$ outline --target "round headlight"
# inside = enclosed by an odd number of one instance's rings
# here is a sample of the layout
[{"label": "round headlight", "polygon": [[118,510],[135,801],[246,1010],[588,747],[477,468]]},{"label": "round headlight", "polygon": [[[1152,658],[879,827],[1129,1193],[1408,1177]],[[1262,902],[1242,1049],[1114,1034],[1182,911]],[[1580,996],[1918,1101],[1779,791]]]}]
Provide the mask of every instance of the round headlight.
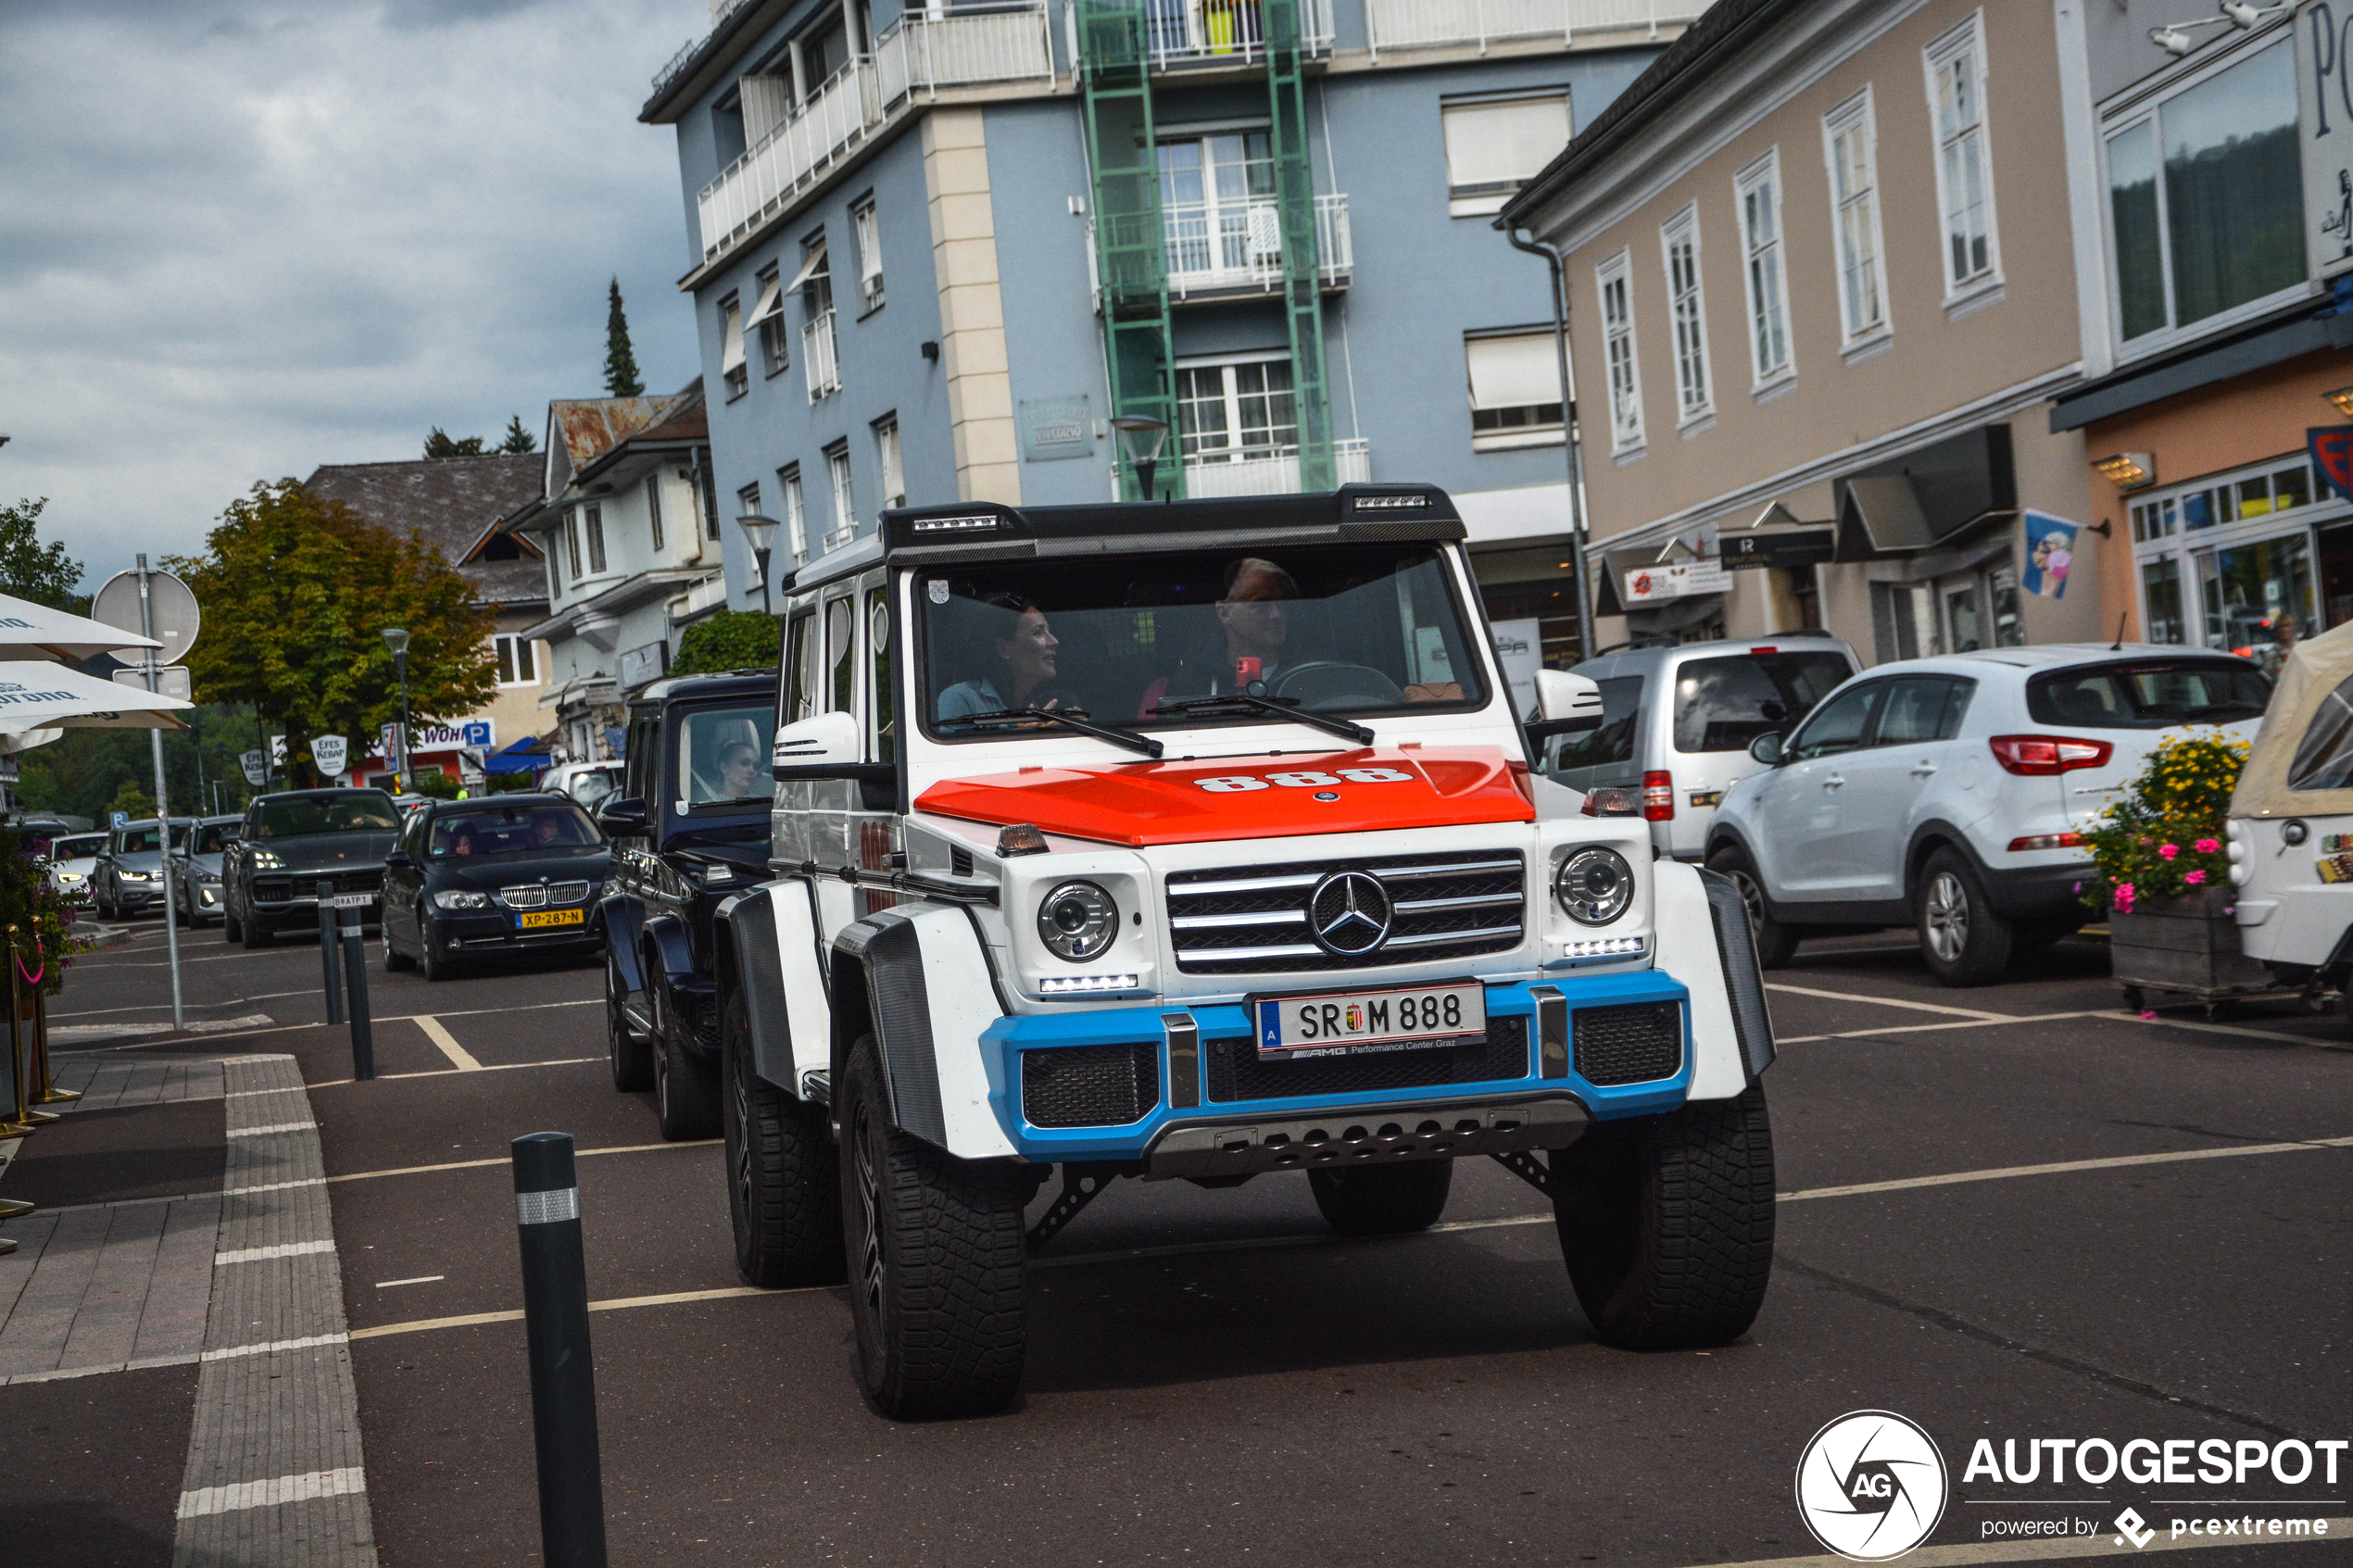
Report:
[{"label": "round headlight", "polygon": [[2290,847],[2301,846],[2309,836],[2309,826],[2300,820],[2292,820],[2283,825],[2282,835],[2284,842]]},{"label": "round headlight", "polygon": [[1080,962],[1095,959],[1108,948],[1118,928],[1119,911],[1114,901],[1102,888],[1089,882],[1071,882],[1056,885],[1045,896],[1038,908],[1038,929],[1049,950],[1066,961]]},{"label": "round headlight", "polygon": [[1634,874],[1625,859],[1610,848],[1592,847],[1575,851],[1563,862],[1555,877],[1554,890],[1560,908],[1575,921],[1597,927],[1613,922],[1626,911],[1634,891]]}]

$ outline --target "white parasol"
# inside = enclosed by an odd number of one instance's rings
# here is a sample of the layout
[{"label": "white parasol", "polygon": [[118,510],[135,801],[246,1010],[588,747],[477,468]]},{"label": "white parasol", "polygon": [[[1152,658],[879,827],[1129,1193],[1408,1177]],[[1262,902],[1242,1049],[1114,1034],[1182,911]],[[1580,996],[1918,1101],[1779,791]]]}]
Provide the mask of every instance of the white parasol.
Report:
[{"label": "white parasol", "polygon": [[[28,732],[70,728],[184,729],[173,711],[194,707],[187,701],[92,677],[63,664],[20,660],[0,660],[0,738],[16,741],[19,749]],[[119,639],[125,633],[110,631],[107,634]]]},{"label": "white parasol", "polygon": [[0,595],[0,659],[82,659],[97,653],[162,646],[158,642],[98,621],[6,595]]}]

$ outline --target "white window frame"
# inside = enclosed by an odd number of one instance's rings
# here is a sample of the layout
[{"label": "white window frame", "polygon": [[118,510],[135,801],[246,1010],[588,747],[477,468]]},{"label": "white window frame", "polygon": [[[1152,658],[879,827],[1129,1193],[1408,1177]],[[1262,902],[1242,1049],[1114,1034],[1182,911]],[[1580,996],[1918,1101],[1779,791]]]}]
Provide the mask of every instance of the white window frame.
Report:
[{"label": "white window frame", "polygon": [[[1623,248],[1596,266],[1597,312],[1603,326],[1606,395],[1609,401],[1612,454],[1624,457],[1641,452],[1646,445],[1642,410],[1638,344],[1632,309],[1629,252]],[[1614,290],[1617,308],[1611,307]]]},{"label": "white window frame", "polygon": [[1549,160],[1549,157],[1515,179],[1463,184],[1454,183],[1455,169],[1447,122],[1453,117],[1470,117],[1529,103],[1560,103],[1569,139],[1575,136],[1575,107],[1569,89],[1510,94],[1499,96],[1441,101],[1441,155],[1447,170],[1450,218],[1490,216],[1499,211]]},{"label": "white window frame", "polygon": [[883,506],[887,508],[904,508],[906,502],[900,427],[895,412],[873,422],[873,427],[883,487]]},{"label": "white window frame", "polygon": [[600,503],[590,503],[584,508],[587,543],[587,558],[590,576],[604,576],[609,571],[609,556],[604,531]]},{"label": "white window frame", "polygon": [[870,194],[852,205],[850,214],[854,243],[859,259],[862,313],[880,309],[886,302],[884,271],[880,247],[878,216],[875,198]]},{"label": "white window frame", "polygon": [[830,539],[845,544],[853,534],[858,523],[854,503],[854,479],[848,440],[841,440],[824,448],[834,508],[834,530]]},{"label": "white window frame", "polygon": [[648,508],[651,546],[657,558],[666,552],[666,547],[660,490],[661,477],[658,471],[648,476],[644,485]]},{"label": "white window frame", "polygon": [[574,508],[565,513],[565,533],[571,581],[576,584],[584,576],[580,530],[578,510]]},{"label": "white window frame", "polygon": [[[1559,345],[1551,329],[1477,330],[1465,335],[1466,385],[1472,417],[1472,448],[1476,453],[1565,444],[1567,400],[1558,377]],[[1489,408],[1479,402],[1479,376],[1474,365],[1478,345],[1521,340],[1541,355],[1552,374],[1551,395],[1539,402],[1500,403]],[[1480,414],[1516,410],[1534,412],[1547,408],[1557,410],[1554,420],[1479,428]]]},{"label": "white window frame", "polygon": [[[2320,571],[2319,534],[2353,516],[2353,504],[2330,492],[2303,452],[2292,449],[2270,458],[2212,472],[2181,483],[2133,493],[2121,498],[2125,516],[2118,520],[2117,533],[2133,541],[2133,590],[2145,641],[2151,637],[2145,567],[2171,559],[2180,583],[2183,642],[2175,646],[2206,651],[2207,604],[2199,558],[2210,551],[2301,538],[2313,573],[2316,615],[2326,621],[2325,584]],[[2233,491],[2242,483],[2265,479],[2301,466],[2306,471],[2306,499],[2302,504],[2193,528],[2186,524],[2184,498],[2205,492]],[[2159,518],[2170,510],[2170,529]]]},{"label": "white window frame", "polygon": [[805,563],[809,557],[805,500],[799,465],[796,462],[778,470],[778,478],[784,500],[788,546],[794,565]]},{"label": "white window frame", "polygon": [[[1934,144],[1933,154],[1938,199],[1939,247],[1947,307],[1957,304],[2001,286],[2003,280],[1990,140],[1987,56],[1981,9],[1924,47],[1922,57],[1927,104]],[[1953,150],[1974,136],[1987,259],[1983,270],[1964,273],[1956,267],[1954,250],[1959,194],[1953,188],[1949,165]],[[1963,64],[1965,77],[1975,94],[1976,120],[1951,136],[1946,135],[1939,92],[1943,76],[1957,63]]]},{"label": "white window frame", "polygon": [[764,378],[773,378],[789,369],[791,358],[789,345],[791,333],[781,296],[780,266],[773,263],[761,270],[755,277],[756,314],[760,304],[765,303],[770,288],[778,289],[780,296],[775,307],[750,324],[758,337],[762,356]]},{"label": "white window frame", "polygon": [[[1708,354],[1696,203],[1688,205],[1660,227],[1661,259],[1669,307],[1669,350],[1675,376],[1679,430],[1711,420],[1715,412],[1712,372]],[[1684,275],[1679,278],[1678,252],[1687,249]]]},{"label": "white window frame", "polygon": [[[1735,220],[1741,243],[1744,295],[1747,307],[1746,327],[1753,392],[1761,392],[1793,380],[1796,370],[1790,324],[1785,213],[1776,145],[1734,175]],[[1770,237],[1759,245],[1750,223],[1750,202],[1761,193],[1770,211]],[[1768,342],[1778,338],[1780,359],[1769,362],[1766,356]],[[1769,275],[1760,288],[1760,271]]]},{"label": "white window frame", "polygon": [[749,375],[745,353],[742,304],[737,295],[730,294],[720,302],[722,334],[722,370],[726,400],[731,401],[748,392]]},{"label": "white window frame", "polygon": [[[503,688],[541,685],[535,645],[530,639],[509,633],[494,634],[494,659],[497,672],[497,684]],[[514,678],[509,678],[509,671],[514,672]]]},{"label": "white window frame", "polygon": [[[1893,336],[1882,216],[1883,205],[1879,199],[1876,128],[1872,88],[1868,84],[1822,118],[1823,149],[1831,205],[1835,285],[1842,328],[1842,352],[1849,356],[1873,346]],[[1847,285],[1851,258],[1846,236],[1855,220],[1851,215],[1863,207],[1872,251],[1869,261],[1878,310],[1876,320],[1857,320]],[[1864,182],[1856,192],[1841,200],[1837,142],[1851,130],[1860,136]]]},{"label": "white window frame", "polygon": [[[2155,93],[2126,94],[2131,107],[2103,114],[2097,126],[2098,186],[2108,302],[2108,331],[2120,362],[2134,361],[2219,333],[2270,313],[2293,301],[2321,292],[2310,276],[2307,258],[2307,279],[2184,326],[2178,322],[2163,167],[2162,110],[2172,99],[2284,43],[2278,31],[2260,28],[2234,44],[2225,55],[2208,48],[2193,57],[2196,69],[2187,69]],[[2123,337],[2109,148],[2115,139],[2143,122],[2150,124],[2158,144],[2158,252],[2163,276],[2168,323],[2128,341]],[[2303,47],[2292,38],[2284,42],[2293,51]]]},{"label": "white window frame", "polygon": [[[1277,364],[1292,369],[1289,350],[1262,350],[1179,358],[1172,367],[1177,371],[1218,370],[1228,443],[1207,453],[1183,454],[1181,424],[1171,433],[1176,437],[1174,461],[1193,468],[1225,464],[1283,459],[1298,456],[1296,383],[1284,391],[1294,398],[1293,440],[1289,444],[1249,445],[1233,439],[1243,432],[1238,371],[1243,365]],[[1177,380],[1179,407],[1186,402],[1181,374]]]}]

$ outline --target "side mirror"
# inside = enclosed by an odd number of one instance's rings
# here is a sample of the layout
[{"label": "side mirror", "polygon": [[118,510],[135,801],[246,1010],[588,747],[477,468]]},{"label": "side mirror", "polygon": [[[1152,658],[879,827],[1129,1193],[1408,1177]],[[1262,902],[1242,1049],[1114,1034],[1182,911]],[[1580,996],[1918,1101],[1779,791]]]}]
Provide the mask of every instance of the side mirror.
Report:
[{"label": "side mirror", "polygon": [[1553,736],[1598,729],[1604,721],[1603,702],[1598,684],[1592,679],[1566,671],[1541,669],[1535,674],[1539,716],[1525,727],[1531,745],[1538,745]]},{"label": "side mirror", "polygon": [[646,800],[641,797],[623,797],[610,795],[597,809],[595,819],[599,828],[610,837],[641,835],[649,830],[649,813]]},{"label": "side mirror", "polygon": [[861,765],[859,727],[855,716],[845,710],[815,715],[776,730],[772,742],[772,774],[777,780],[853,777]]},{"label": "side mirror", "polygon": [[1777,732],[1768,731],[1755,737],[1748,747],[1749,754],[1755,760],[1769,767],[1778,767],[1785,759],[1784,738]]},{"label": "side mirror", "polygon": [[388,869],[400,869],[411,867],[415,863],[412,858],[405,851],[396,847],[386,853],[384,863]]}]

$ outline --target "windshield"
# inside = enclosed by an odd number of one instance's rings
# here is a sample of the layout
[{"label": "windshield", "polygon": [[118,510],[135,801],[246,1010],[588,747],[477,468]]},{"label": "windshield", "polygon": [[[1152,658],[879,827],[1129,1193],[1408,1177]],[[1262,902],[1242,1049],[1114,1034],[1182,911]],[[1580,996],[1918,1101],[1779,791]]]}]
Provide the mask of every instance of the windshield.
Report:
[{"label": "windshield", "polygon": [[113,838],[113,853],[118,855],[157,852],[160,846],[159,828],[154,822],[116,830]]},{"label": "windshield", "polygon": [[576,806],[539,802],[440,815],[433,821],[428,851],[429,858],[478,857],[548,851],[597,846],[602,840],[585,812]]},{"label": "windshield", "polygon": [[220,853],[233,835],[233,823],[211,823],[204,825],[197,831],[193,853],[200,855],[212,855]]},{"label": "windshield", "polygon": [[1476,709],[1487,700],[1483,676],[1439,550],[1426,546],[1364,545],[1271,549],[1263,556],[1230,551],[1012,563],[920,575],[914,596],[925,621],[921,705],[929,728],[947,737],[1006,732],[971,722],[991,713],[1033,707],[1081,713],[1100,723],[1139,726],[1265,720],[1264,711],[1153,717],[1160,705],[1245,693],[1321,712],[1371,715],[1414,709]]},{"label": "windshield", "polygon": [[688,713],[680,721],[675,756],[675,799],[689,806],[767,804],[774,796],[774,782],[767,764],[774,721],[774,709],[763,704]]},{"label": "windshield", "polygon": [[1688,660],[1680,667],[1676,686],[1674,747],[1681,753],[1743,752],[1761,734],[1785,734],[1826,695],[1854,672],[1848,659],[1829,651],[1788,652],[1755,652]]},{"label": "windshield", "polygon": [[105,835],[83,835],[57,839],[51,848],[52,859],[60,860],[93,857],[104,847]]},{"label": "windshield", "polygon": [[2271,683],[2258,668],[2239,660],[2208,659],[2163,659],[2075,669],[2032,677],[2027,687],[2029,715],[2036,723],[2074,728],[2157,729],[2192,722],[2227,722],[2259,717],[2268,706]]},{"label": "windshield", "polygon": [[265,801],[258,810],[255,838],[264,840],[352,832],[393,832],[399,826],[399,811],[389,797],[381,791],[368,790],[332,795],[300,797]]},{"label": "windshield", "polygon": [[565,793],[585,806],[593,808],[616,790],[620,783],[621,768],[613,766],[575,774],[565,786]]}]

